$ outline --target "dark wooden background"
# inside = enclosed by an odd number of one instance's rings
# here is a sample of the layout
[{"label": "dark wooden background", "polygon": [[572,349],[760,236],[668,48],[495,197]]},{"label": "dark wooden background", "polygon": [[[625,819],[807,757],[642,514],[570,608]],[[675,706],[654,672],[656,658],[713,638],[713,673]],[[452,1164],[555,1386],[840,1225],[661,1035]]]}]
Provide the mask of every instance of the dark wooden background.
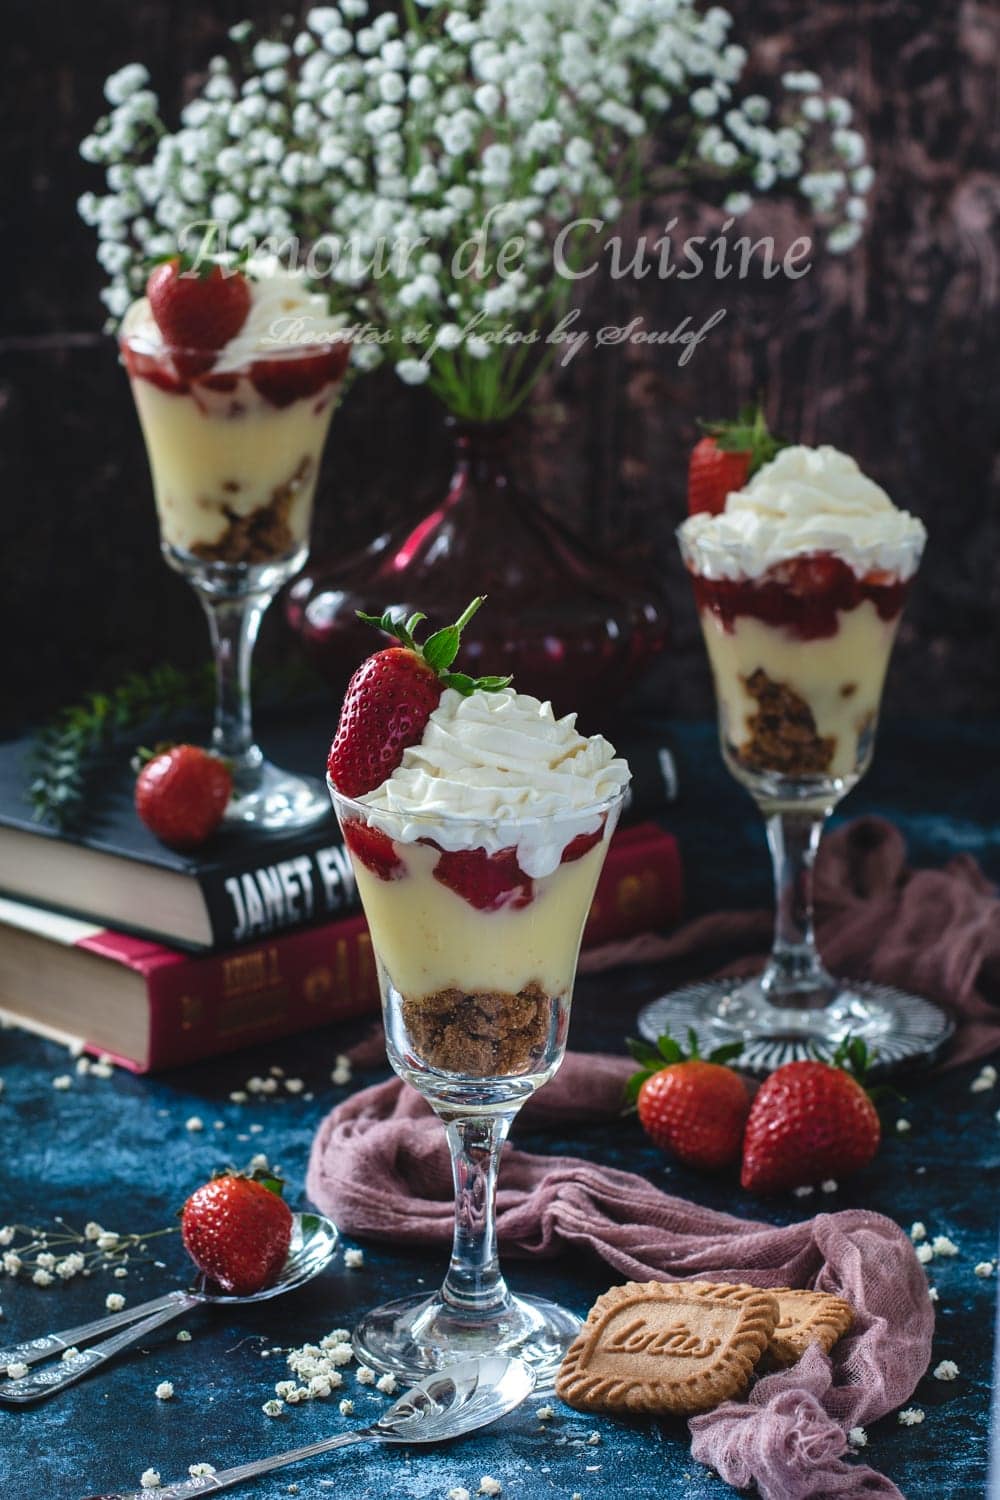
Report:
[{"label": "dark wooden background", "polygon": [[[582,360],[540,392],[524,463],[539,495],[608,551],[641,558],[664,576],[674,604],[675,643],[650,686],[648,699],[681,714],[703,713],[710,702],[706,669],[671,534],[683,514],[686,454],[698,415],[724,414],[764,387],[773,424],[788,437],[841,445],[928,525],[932,539],[891,677],[890,709],[970,715],[1000,711],[1000,511],[997,482],[1000,184],[997,150],[997,13],[967,0],[733,1],[737,38],[752,45],[756,73],[812,66],[853,101],[879,176],[864,244],[843,260],[818,253],[813,271],[800,281],[606,284],[591,297],[591,322],[623,322],[640,309],[653,327],[671,328],[687,313],[697,322],[722,305],[728,316],[684,370],[669,349],[609,351]],[[249,13],[263,22],[289,7],[235,0],[108,0],[6,0],[2,135],[3,261],[0,339],[0,635],[6,724],[29,720],[134,666],[196,661],[206,648],[201,616],[191,593],[160,563],[146,463],[127,387],[102,324],[93,234],[76,220],[75,199],[100,176],[79,159],[76,145],[102,110],[101,83],[111,69],[141,57],[168,108],[176,108],[234,21]],[[315,550],[364,543],[388,522],[418,511],[420,489],[439,490],[447,474],[449,448],[428,398],[380,375],[358,386],[336,419],[326,454]],[[719,223],[722,214],[691,202],[644,204],[634,224],[658,230],[677,211],[684,227]],[[756,210],[751,227],[787,239],[808,227],[790,205]],[[265,657],[277,654],[285,627],[274,609],[260,645]]]}]

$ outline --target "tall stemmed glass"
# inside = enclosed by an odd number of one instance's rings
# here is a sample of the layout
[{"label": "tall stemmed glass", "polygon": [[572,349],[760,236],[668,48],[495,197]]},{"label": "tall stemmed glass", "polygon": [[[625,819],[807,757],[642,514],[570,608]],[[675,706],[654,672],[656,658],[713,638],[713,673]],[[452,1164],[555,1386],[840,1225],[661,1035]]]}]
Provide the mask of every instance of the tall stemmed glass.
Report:
[{"label": "tall stemmed glass", "polygon": [[[541,1384],[552,1379],[581,1322],[574,1314],[543,1298],[511,1294],[498,1264],[494,1197],[501,1150],[518,1108],[557,1071],[564,1055],[580,938],[624,793],[568,816],[481,818],[405,815],[386,833],[387,813],[373,827],[372,810],[330,789],[351,857],[371,935],[379,974],[389,1060],[396,1072],[424,1096],[446,1127],[456,1194],[453,1248],[448,1272],[439,1293],[414,1295],[373,1309],[354,1328],[354,1349],[369,1364],[409,1379],[463,1358],[491,1353],[514,1354],[532,1365]],[[523,865],[548,872],[530,878]]]},{"label": "tall stemmed glass", "polygon": [[313,500],[324,443],[350,353],[346,342],[271,347],[239,369],[214,370],[204,351],[166,349],[141,336],[125,335],[120,342],[149,457],[164,559],[192,585],[206,613],[214,655],[217,691],[212,747],[233,766],[233,790],[226,821],[287,829],[310,824],[330,809],[322,782],[283,771],[267,761],[253,738],[250,690],[251,658],[263,615],[279,589],[302,568],[308,555]]},{"label": "tall stemmed glass", "polygon": [[693,1026],[705,1047],[740,1039],[745,1044],[739,1066],[761,1073],[818,1049],[829,1054],[848,1035],[863,1037],[875,1046],[880,1067],[936,1053],[950,1034],[951,1022],[935,1004],[880,984],[836,978],[828,972],[817,949],[813,916],[813,868],[825,820],[870,766],[885,673],[911,579],[876,570],[861,574],[831,553],[794,557],[756,579],[705,577],[682,529],[678,538],[693,587],[716,690],[721,748],[728,771],[749,791],[764,816],[774,869],[776,916],[772,953],[762,974],[746,981],[727,979],[692,984],[664,996],[642,1010],[638,1025],[647,1038]]}]

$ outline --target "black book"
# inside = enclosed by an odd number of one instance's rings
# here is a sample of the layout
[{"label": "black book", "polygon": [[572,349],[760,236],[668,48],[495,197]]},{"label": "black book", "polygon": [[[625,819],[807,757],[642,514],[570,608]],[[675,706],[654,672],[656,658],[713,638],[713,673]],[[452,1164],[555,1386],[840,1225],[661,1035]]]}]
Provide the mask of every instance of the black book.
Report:
[{"label": "black book", "polygon": [[[181,854],[162,845],[138,819],[133,804],[134,780],[127,751],[118,752],[89,775],[86,814],[78,830],[61,831],[35,819],[29,802],[31,738],[0,744],[0,894],[146,936],[169,945],[198,949],[230,948],[302,925],[324,922],[359,909],[357,890],[333,810],[305,831],[266,833],[247,827],[222,827],[201,850]],[[677,792],[673,758],[661,735],[644,733],[631,743],[625,734],[618,749],[632,764],[634,781],[627,817],[632,822],[662,811]],[[318,715],[285,715],[285,722],[262,735],[265,751],[279,764],[295,772],[315,774],[324,765],[331,729],[329,712]]]}]

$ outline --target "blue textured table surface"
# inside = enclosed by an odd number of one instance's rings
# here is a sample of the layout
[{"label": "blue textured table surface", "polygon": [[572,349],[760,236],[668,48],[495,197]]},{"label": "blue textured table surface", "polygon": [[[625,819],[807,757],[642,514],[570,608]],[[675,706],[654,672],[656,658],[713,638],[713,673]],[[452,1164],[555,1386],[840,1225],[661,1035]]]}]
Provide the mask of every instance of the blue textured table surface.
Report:
[{"label": "blue textured table surface", "polygon": [[[0,1034],[1,1222],[43,1224],[61,1213],[71,1225],[94,1219],[120,1232],[166,1226],[188,1191],[218,1164],[263,1152],[288,1175],[290,1200],[300,1200],[310,1141],[319,1119],[345,1093],[329,1082],[333,1057],[362,1029],[310,1035],[151,1079],[76,1077],[67,1091],[53,1090],[52,1078],[72,1070],[63,1048],[12,1030]],[[74,1500],[102,1489],[137,1487],[143,1470],[154,1466],[167,1482],[201,1460],[220,1467],[316,1439],[372,1417],[388,1400],[345,1377],[357,1416],[341,1418],[335,1399],[298,1406],[271,1420],[260,1409],[287,1372],[283,1355],[261,1353],[316,1340],[375,1302],[441,1279],[444,1257],[367,1244],[363,1269],[346,1270],[341,1259],[309,1287],[237,1315],[204,1309],[186,1317],[192,1341],[178,1344],[172,1328],[54,1401],[33,1409],[0,1412],[0,1497],[5,1500]],[[711,1178],[667,1163],[629,1122],[617,1130],[579,1128],[568,1138],[519,1130],[517,1137],[529,1149],[572,1153],[640,1172],[666,1189],[739,1214],[784,1223],[822,1209],[863,1205],[952,1237],[960,1252],[927,1268],[940,1296],[932,1364],[952,1358],[960,1369],[955,1382],[923,1378],[911,1401],[927,1413],[922,1425],[903,1427],[893,1414],[870,1427],[866,1457],[914,1500],[979,1496],[985,1481],[995,1280],[976,1277],[974,1266],[996,1255],[996,1188],[1000,1151],[1000,1090],[970,1093],[972,1068],[909,1084],[906,1104],[890,1106],[886,1143],[872,1167],[828,1197],[764,1200],[742,1193],[731,1177]],[[685,1424],[585,1418],[554,1402],[557,1416],[541,1430],[532,1401],[497,1428],[433,1452],[352,1449],[263,1479],[234,1493],[270,1500],[292,1493],[349,1500],[441,1500],[455,1484],[475,1492],[483,1475],[496,1477],[507,1500],[543,1497],[723,1497],[733,1491],[690,1459]],[[901,823],[917,861],[935,862],[966,848],[1000,878],[1000,795],[995,774],[997,731],[971,727],[941,732],[918,726],[885,734],[875,769],[843,811],[882,811]],[[673,730],[686,795],[669,819],[684,839],[691,910],[768,900],[768,877],[760,824],[751,804],[723,774],[708,727],[680,726]],[[112,1289],[136,1303],[187,1279],[183,1252],[173,1236],[154,1243],[165,1268],[136,1264],[121,1281],[104,1272],[49,1289],[0,1278],[0,1344],[99,1316]],[[618,973],[580,981],[570,1045],[617,1050],[639,1006],[676,977],[662,970]],[[508,1275],[518,1288],[556,1296],[582,1313],[612,1278],[597,1261],[508,1262]],[[274,1064],[304,1080],[307,1094],[232,1104],[228,1094]],[[913,1123],[909,1135],[896,1135],[890,1121],[902,1113]],[[157,1401],[154,1388],[169,1378],[174,1399]],[[200,1133],[184,1128],[194,1114],[205,1122]]]}]

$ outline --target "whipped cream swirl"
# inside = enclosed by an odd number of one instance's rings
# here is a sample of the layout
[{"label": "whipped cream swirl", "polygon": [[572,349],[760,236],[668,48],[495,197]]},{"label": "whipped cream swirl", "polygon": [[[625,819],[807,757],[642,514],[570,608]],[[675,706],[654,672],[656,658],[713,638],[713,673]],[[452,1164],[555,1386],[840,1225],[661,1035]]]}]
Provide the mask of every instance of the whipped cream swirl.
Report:
[{"label": "whipped cream swirl", "polygon": [[403,843],[428,837],[447,850],[485,848],[490,854],[517,844],[519,867],[532,878],[541,878],[555,871],[567,846],[576,836],[598,831],[604,808],[629,783],[629,767],[602,735],[584,737],[575,728],[575,713],[556,719],[550,703],[507,689],[496,692],[475,691],[467,697],[447,688],[429,719],[420,744],[404,751],[401,763],[379,787],[358,799],[371,810],[370,822]]},{"label": "whipped cream swirl", "polygon": [[[330,315],[327,295],[310,291],[302,271],[288,270],[274,257],[256,257],[249,260],[246,266],[250,289],[250,306],[242,327],[219,351],[213,366],[214,373],[238,371],[267,353],[311,344],[330,345],[346,321],[344,315]],[[153,315],[148,299],[144,296],[130,306],[123,321],[122,333],[125,338],[140,340],[154,354],[166,348],[163,334]]]},{"label": "whipped cream swirl", "polygon": [[917,570],[927,534],[921,520],[897,508],[883,489],[862,473],[854,459],[830,446],[810,447],[799,445],[783,449],[750,480],[745,489],[729,493],[722,514],[697,513],[684,522],[678,531],[685,557],[701,575],[710,578],[757,578],[785,559],[815,553],[832,553],[846,562],[860,577],[877,568],[905,580]]}]

